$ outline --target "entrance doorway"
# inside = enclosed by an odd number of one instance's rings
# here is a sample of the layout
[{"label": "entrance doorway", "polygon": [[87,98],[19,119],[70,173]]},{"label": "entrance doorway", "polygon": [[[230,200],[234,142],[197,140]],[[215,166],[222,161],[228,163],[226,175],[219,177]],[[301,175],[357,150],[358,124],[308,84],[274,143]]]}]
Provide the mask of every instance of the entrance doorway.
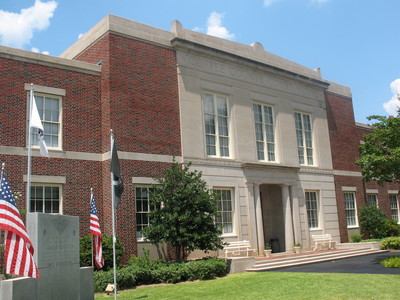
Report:
[{"label": "entrance doorway", "polygon": [[262,212],[263,225],[264,239],[264,244],[271,244],[272,252],[286,252],[285,237],[285,222],[282,198],[282,188],[280,185],[272,184],[261,184],[260,187],[260,193]]}]

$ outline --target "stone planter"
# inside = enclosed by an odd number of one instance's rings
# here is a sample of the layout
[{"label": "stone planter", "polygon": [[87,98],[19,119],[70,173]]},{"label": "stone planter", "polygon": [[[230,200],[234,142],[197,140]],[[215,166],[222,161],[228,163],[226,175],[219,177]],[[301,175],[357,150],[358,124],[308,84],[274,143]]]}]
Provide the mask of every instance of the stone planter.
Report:
[{"label": "stone planter", "polygon": [[295,246],[294,249],[295,253],[301,253],[301,248],[302,250],[301,246]]},{"label": "stone planter", "polygon": [[265,252],[264,253],[265,257],[271,257],[272,249],[267,249],[263,251]]}]

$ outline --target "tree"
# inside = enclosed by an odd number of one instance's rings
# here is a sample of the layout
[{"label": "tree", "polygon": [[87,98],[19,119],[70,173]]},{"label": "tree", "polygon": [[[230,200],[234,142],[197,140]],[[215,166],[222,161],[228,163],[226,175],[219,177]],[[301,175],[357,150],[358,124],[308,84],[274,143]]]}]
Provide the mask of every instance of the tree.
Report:
[{"label": "tree", "polygon": [[360,145],[360,152],[361,156],[355,163],[361,166],[363,176],[366,181],[371,181],[376,180],[379,184],[383,184],[385,182],[400,182],[400,120],[399,116],[395,117],[391,116],[387,117],[383,116],[370,116],[367,120],[375,120],[376,122],[372,124],[372,133],[366,135],[364,139],[365,143]]},{"label": "tree", "polygon": [[217,209],[217,195],[210,190],[206,188],[206,183],[201,178],[201,172],[189,170],[190,164],[186,165],[181,165],[174,161],[170,169],[164,170],[164,178],[157,179],[158,185],[155,185],[150,193],[150,201],[153,208],[150,213],[150,225],[143,230],[144,237],[153,244],[164,243],[168,243],[176,249],[176,260],[185,259],[190,252],[197,249],[207,252],[223,248],[223,244],[220,231],[214,222],[215,218],[218,214]]}]

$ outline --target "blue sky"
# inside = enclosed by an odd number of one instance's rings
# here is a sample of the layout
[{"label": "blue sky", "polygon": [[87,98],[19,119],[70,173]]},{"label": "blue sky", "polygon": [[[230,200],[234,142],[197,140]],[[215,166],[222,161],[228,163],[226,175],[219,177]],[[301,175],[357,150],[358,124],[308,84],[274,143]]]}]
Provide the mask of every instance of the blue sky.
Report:
[{"label": "blue sky", "polygon": [[366,117],[375,114],[383,115],[396,114],[396,105],[400,102],[395,98],[400,88],[400,0],[215,0],[190,1],[186,0],[63,0],[0,0],[0,44],[6,46],[58,56],[88,30],[108,14],[112,14],[166,30],[170,30],[171,22],[178,19],[185,28],[218,36],[248,45],[258,41],[263,45],[265,50],[313,69],[320,66],[323,78],[351,87],[356,121],[366,123]]}]

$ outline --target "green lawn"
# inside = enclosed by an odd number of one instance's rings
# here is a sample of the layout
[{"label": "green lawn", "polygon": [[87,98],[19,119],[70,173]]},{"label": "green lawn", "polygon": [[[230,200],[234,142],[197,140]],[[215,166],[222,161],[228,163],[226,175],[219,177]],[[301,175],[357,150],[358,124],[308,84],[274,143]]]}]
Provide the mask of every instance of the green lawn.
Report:
[{"label": "green lawn", "polygon": [[[329,299],[400,299],[400,275],[347,274],[300,273],[260,272],[256,273],[241,273],[231,274],[226,277],[214,280],[184,283],[172,285],[163,285],[148,287],[142,287],[132,290],[118,292],[118,299],[210,299],[217,300],[234,299]],[[113,295],[96,294],[95,299],[113,299]]]}]

